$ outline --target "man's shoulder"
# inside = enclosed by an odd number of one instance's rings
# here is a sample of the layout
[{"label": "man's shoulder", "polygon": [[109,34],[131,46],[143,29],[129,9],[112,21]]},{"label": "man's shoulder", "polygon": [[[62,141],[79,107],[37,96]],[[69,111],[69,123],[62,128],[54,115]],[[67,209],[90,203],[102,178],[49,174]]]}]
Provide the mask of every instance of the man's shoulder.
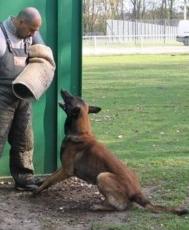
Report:
[{"label": "man's shoulder", "polygon": [[0,56],[1,58],[4,54],[6,50],[6,42],[4,34],[0,26]]}]

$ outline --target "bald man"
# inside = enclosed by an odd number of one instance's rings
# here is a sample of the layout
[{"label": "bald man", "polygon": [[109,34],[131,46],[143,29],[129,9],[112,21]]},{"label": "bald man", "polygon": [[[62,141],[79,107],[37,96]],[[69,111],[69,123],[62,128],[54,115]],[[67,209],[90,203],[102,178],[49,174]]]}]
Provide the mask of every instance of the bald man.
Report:
[{"label": "bald man", "polygon": [[10,17],[1,23],[0,24],[0,155],[2,152],[7,139],[10,145],[10,172],[15,182],[15,188],[19,190],[24,190],[29,191],[35,189],[40,182],[34,177],[33,160],[32,161],[33,151],[33,136],[32,123],[31,102],[24,101],[15,97],[12,91],[12,81],[22,72],[26,65],[26,59],[28,55],[28,48],[33,44],[43,44],[43,41],[40,35],[39,30],[42,22],[40,14],[36,8],[29,7],[24,9],[15,17]]}]

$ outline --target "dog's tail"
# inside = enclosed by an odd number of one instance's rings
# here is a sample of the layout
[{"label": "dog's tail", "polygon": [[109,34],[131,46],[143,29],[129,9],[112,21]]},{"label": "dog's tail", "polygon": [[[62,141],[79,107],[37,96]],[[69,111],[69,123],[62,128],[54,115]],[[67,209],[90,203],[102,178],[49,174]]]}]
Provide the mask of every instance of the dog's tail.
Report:
[{"label": "dog's tail", "polygon": [[183,215],[189,214],[189,210],[188,209],[180,208],[171,208],[159,205],[154,205],[147,199],[146,199],[142,193],[138,193],[140,194],[134,194],[136,195],[132,196],[131,200],[134,202],[135,202],[143,207],[148,210],[155,213],[166,212],[172,213],[180,216]]}]

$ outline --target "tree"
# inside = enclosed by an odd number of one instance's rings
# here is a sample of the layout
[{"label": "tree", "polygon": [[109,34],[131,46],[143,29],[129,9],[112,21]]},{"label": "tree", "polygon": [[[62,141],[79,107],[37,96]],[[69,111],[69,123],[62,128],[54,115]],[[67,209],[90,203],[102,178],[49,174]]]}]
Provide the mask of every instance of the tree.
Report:
[{"label": "tree", "polygon": [[88,34],[99,33],[106,34],[106,23],[107,19],[118,20],[122,20],[126,19],[129,20],[141,20],[145,19],[150,20],[155,20],[159,19],[163,25],[165,19],[171,20],[175,18],[176,19],[183,19],[184,5],[184,1],[186,6],[189,0],[83,0],[83,24],[84,32]]}]

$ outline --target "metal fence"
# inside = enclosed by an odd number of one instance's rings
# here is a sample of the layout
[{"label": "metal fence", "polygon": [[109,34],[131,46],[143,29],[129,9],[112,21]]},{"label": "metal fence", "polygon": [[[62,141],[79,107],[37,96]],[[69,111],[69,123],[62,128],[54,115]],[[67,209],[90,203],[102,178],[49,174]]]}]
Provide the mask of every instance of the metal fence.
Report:
[{"label": "metal fence", "polygon": [[101,35],[93,36],[83,36],[83,54],[103,54],[121,54],[133,52],[139,52],[147,50],[147,52],[172,52],[172,50],[176,52],[188,52],[188,48],[184,47],[182,43],[176,41],[178,20],[171,20],[141,21],[131,21],[111,20],[107,20],[106,35],[102,36]]},{"label": "metal fence", "polygon": [[172,34],[147,34],[139,35],[124,35],[92,36],[83,36],[83,55],[95,55],[116,54],[139,53],[141,52],[146,53],[163,53],[178,52],[185,53],[185,52],[189,53],[189,47],[183,46],[183,44],[176,41],[176,35]]},{"label": "metal fence", "polygon": [[95,47],[100,46],[119,45],[118,46],[122,45],[126,46],[135,45],[139,46],[138,45],[142,47],[144,45],[157,44],[171,44],[175,43],[176,45],[176,34],[137,34],[133,35],[117,35],[97,36],[83,36],[83,37],[84,46],[91,46]]},{"label": "metal fence", "polygon": [[153,37],[157,36],[159,39],[159,35],[162,36],[168,35],[170,38],[170,34],[173,38],[177,33],[177,29],[178,21],[174,20],[168,20],[144,21],[134,20],[136,21],[122,20],[107,20],[106,23],[106,35],[109,35],[114,36],[112,35],[131,36],[135,35],[139,36],[141,35],[148,36],[153,35]]},{"label": "metal fence", "polygon": [[83,46],[86,47],[96,48],[101,47],[115,47],[119,48],[124,47],[131,47],[135,46],[139,47],[150,46],[159,46],[179,45],[179,44],[176,40],[176,35],[172,34],[145,34],[141,35],[135,34],[137,35],[117,35],[97,36],[83,36]]}]

